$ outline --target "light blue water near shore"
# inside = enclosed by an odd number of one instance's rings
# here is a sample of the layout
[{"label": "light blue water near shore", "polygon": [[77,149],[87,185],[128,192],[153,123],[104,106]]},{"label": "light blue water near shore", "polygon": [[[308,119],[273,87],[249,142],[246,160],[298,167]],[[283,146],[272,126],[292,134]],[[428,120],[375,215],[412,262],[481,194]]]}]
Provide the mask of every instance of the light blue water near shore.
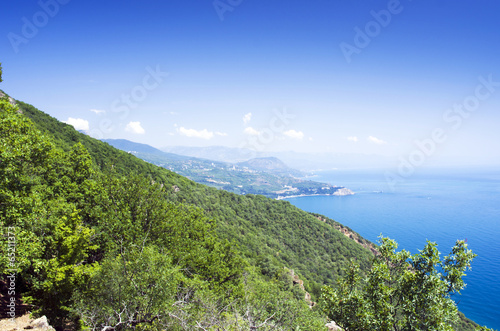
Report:
[{"label": "light blue water near shore", "polygon": [[473,263],[472,270],[467,272],[465,279],[467,286],[460,295],[454,297],[460,310],[479,324],[500,330],[500,171],[484,170],[436,170],[418,174],[406,179],[392,190],[386,182],[383,171],[337,171],[319,172],[313,180],[322,181],[349,188],[357,193],[351,197],[319,196],[295,198],[288,199],[291,203],[304,210],[323,214],[351,228],[367,239],[375,242],[380,234],[395,239],[399,244],[399,248],[408,250],[414,253],[423,248],[427,240],[436,241],[443,257],[448,254],[457,239],[467,239],[469,246],[478,256]]}]

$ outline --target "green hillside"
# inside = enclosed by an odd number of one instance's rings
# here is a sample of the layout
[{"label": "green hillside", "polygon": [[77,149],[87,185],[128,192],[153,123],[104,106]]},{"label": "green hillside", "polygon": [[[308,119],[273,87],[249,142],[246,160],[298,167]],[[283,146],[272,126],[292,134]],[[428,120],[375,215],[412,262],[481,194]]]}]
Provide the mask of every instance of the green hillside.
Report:
[{"label": "green hillside", "polygon": [[354,241],[348,238],[328,224],[284,201],[278,201],[255,195],[242,196],[195,183],[175,173],[147,163],[131,155],[74,130],[72,126],[60,122],[30,105],[19,101],[19,107],[25,115],[32,119],[38,129],[55,137],[57,145],[68,152],[75,143],[80,142],[89,152],[95,164],[100,165],[101,169],[106,169],[112,166],[117,173],[128,175],[132,172],[149,176],[154,180],[163,183],[167,188],[167,200],[174,202],[181,202],[202,208],[208,217],[215,219],[218,225],[217,231],[224,239],[235,240],[244,254],[252,260],[262,256],[272,256],[278,265],[292,268],[306,279],[306,287],[310,289],[314,281],[318,284],[332,283],[351,258],[356,258],[364,267],[368,267],[372,254]]},{"label": "green hillside", "polygon": [[[199,184],[166,169],[155,166],[79,132],[22,101],[16,107],[3,97],[0,102],[0,219],[3,231],[0,266],[5,276],[15,267],[15,287],[36,314],[44,314],[58,330],[79,328],[85,325],[94,329],[137,330],[250,330],[325,330],[326,316],[314,303],[319,300],[322,285],[334,286],[354,260],[367,273],[374,259],[373,245],[349,229],[323,216],[304,212],[285,201],[278,201],[257,195],[239,195]],[[12,259],[8,253],[12,237],[15,242],[15,253]]]},{"label": "green hillside", "polygon": [[[135,275],[144,277],[140,260],[171,270],[164,280],[160,274],[157,282],[176,279],[177,284],[189,284],[189,296],[199,292],[198,301],[205,305],[224,305],[229,301],[240,302],[252,292],[255,312],[263,322],[277,311],[283,311],[280,319],[267,321],[281,325],[303,325],[304,329],[314,329],[312,325],[322,325],[324,318],[314,309],[308,308],[300,283],[317,299],[322,284],[331,284],[353,257],[367,268],[373,255],[329,224],[285,202],[254,195],[242,196],[195,183],[168,170],[155,166],[76,131],[70,126],[59,122],[28,104],[18,102],[19,111],[7,109],[14,107],[4,101],[2,115],[2,170],[5,175],[2,187],[2,221],[4,228],[15,225],[32,244],[18,248],[22,265],[18,280],[26,298],[39,312],[48,316],[56,326],[83,317],[75,313],[74,306],[84,312],[97,304],[90,299],[99,297],[99,287],[85,287],[85,283],[95,280],[126,283],[134,279],[111,279],[107,269],[120,273],[120,261],[137,260]],[[275,306],[263,308],[262,299],[272,293]],[[292,304],[295,318],[284,313],[291,309]],[[100,302],[101,306],[113,306],[110,302]],[[8,269],[8,261],[3,261],[3,270]]]}]

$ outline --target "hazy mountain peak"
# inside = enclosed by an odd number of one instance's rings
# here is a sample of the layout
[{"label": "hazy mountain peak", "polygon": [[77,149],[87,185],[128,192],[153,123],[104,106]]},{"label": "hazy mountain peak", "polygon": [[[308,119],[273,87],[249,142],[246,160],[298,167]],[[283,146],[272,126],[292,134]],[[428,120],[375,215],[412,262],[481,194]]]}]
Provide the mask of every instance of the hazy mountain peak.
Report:
[{"label": "hazy mountain peak", "polygon": [[258,170],[284,170],[289,168],[284,162],[279,159],[275,157],[257,157],[259,158],[254,158],[247,161],[238,163],[239,166],[252,168]]}]

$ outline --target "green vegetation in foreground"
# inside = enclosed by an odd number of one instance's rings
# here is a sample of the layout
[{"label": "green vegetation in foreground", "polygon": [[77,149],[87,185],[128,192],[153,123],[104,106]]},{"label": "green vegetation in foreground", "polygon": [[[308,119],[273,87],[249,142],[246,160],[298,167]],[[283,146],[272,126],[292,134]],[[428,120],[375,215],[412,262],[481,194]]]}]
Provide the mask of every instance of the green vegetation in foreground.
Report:
[{"label": "green vegetation in foreground", "polygon": [[22,114],[3,97],[0,103],[0,218],[5,241],[9,236],[5,231],[15,231],[16,249],[15,261],[8,259],[6,242],[1,243],[0,264],[3,274],[16,265],[16,287],[33,306],[36,313],[47,315],[52,325],[59,329],[70,323],[74,329],[83,324],[93,329],[102,329],[107,325],[119,330],[185,330],[204,329],[325,330],[326,316],[321,309],[309,307],[299,282],[289,269],[293,269],[316,300],[323,284],[334,285],[345,273],[354,258],[367,275],[373,260],[372,253],[335,228],[335,224],[299,210],[287,202],[271,200],[261,196],[242,196],[197,184],[167,170],[154,166],[84,135],[21,102]]},{"label": "green vegetation in foreground", "polygon": [[321,303],[322,309],[326,315],[347,330],[453,330],[460,323],[457,308],[450,295],[458,293],[466,286],[462,278],[475,256],[464,241],[457,241],[450,254],[441,261],[436,243],[429,242],[418,254],[412,255],[404,250],[396,253],[397,242],[381,236],[379,252],[366,276],[360,272],[359,265],[353,262],[346,276],[341,279],[336,288],[325,286],[322,291]]}]

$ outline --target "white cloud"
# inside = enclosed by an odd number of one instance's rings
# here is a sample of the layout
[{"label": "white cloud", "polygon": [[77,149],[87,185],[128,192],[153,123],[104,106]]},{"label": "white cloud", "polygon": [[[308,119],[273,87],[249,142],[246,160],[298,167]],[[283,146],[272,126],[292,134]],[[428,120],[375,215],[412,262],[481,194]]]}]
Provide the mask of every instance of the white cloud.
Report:
[{"label": "white cloud", "polygon": [[385,141],[380,139],[373,136],[369,136],[368,139],[369,142],[381,145],[388,143]]},{"label": "white cloud", "polygon": [[243,116],[243,120],[244,124],[248,124],[246,123],[250,122],[252,115],[251,111],[250,113],[248,113]]},{"label": "white cloud", "polygon": [[354,142],[358,142],[359,141],[358,137],[354,136],[349,136],[351,137],[347,137],[347,140]]},{"label": "white cloud", "polygon": [[221,136],[226,136],[229,134],[220,132],[215,132],[216,135]]},{"label": "white cloud", "polygon": [[105,110],[91,109],[90,110],[90,111],[98,115],[106,113],[106,112]]},{"label": "white cloud", "polygon": [[304,133],[300,131],[298,131],[291,129],[293,130],[290,130],[283,132],[284,135],[293,139],[302,140],[304,137]]},{"label": "white cloud", "polygon": [[136,134],[144,134],[145,132],[145,131],[142,127],[140,122],[132,122],[132,121],[128,123],[125,129],[128,133],[129,132]]},{"label": "white cloud", "polygon": [[244,129],[244,133],[248,135],[252,135],[256,136],[260,135],[260,131],[257,130],[251,127],[248,127]]},{"label": "white cloud", "polygon": [[198,130],[200,131],[193,129],[187,129],[183,127],[178,128],[178,132],[182,135],[189,137],[206,139],[207,140],[213,138],[214,134],[213,132],[206,130],[208,129]]},{"label": "white cloud", "polygon": [[71,125],[77,130],[81,130],[85,131],[89,130],[89,122],[86,120],[78,118],[75,118],[69,117],[67,121],[64,121],[64,123]]}]

